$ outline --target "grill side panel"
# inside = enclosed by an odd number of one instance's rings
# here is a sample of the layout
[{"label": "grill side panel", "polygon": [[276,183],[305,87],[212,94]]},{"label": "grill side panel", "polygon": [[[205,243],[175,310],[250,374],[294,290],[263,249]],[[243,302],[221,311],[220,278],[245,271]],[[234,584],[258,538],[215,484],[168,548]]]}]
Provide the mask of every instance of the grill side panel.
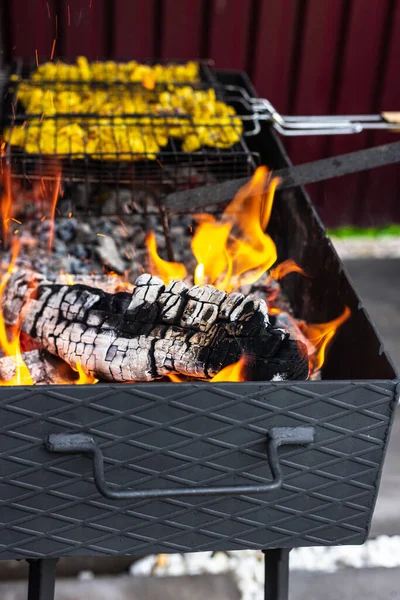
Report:
[{"label": "grill side panel", "polygon": [[[267,383],[180,384],[68,386],[41,388],[0,388],[1,451],[0,456],[0,559],[28,557],[165,553],[227,549],[290,547],[313,545],[360,544],[366,539],[371,518],[395,404],[395,382],[325,382]],[[44,440],[51,433],[89,433],[105,454],[105,480],[116,489],[146,489],[267,483],[273,479],[266,461],[266,438],[272,427],[296,427],[315,426],[315,442],[309,447],[284,447],[279,452],[284,478],[283,487],[275,492],[234,497],[201,497],[133,502],[108,500],[99,494],[93,482],[90,458],[51,454],[44,448]]]}]

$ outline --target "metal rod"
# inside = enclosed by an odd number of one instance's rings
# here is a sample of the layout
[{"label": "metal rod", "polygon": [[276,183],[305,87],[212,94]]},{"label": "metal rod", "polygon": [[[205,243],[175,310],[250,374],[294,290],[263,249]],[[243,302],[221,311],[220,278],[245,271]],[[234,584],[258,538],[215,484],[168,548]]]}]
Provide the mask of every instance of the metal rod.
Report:
[{"label": "metal rod", "polygon": [[310,445],[314,440],[315,430],[311,427],[276,427],[270,429],[267,436],[266,452],[266,459],[273,478],[266,483],[261,481],[252,484],[199,487],[186,487],[166,489],[157,489],[133,490],[115,489],[108,484],[105,478],[104,456],[100,447],[90,435],[80,433],[76,434],[50,434],[45,441],[46,449],[50,452],[69,454],[89,454],[93,461],[93,474],[94,482],[99,492],[108,499],[115,500],[135,499],[139,500],[159,498],[163,499],[214,495],[229,496],[242,494],[267,493],[272,492],[280,488],[283,482],[283,474],[279,460],[278,448],[282,446],[297,445]]},{"label": "metal rod", "polygon": [[224,89],[230,94],[229,101],[243,106],[249,112],[239,117],[244,121],[252,121],[255,129],[246,131],[244,135],[255,135],[259,130],[259,121],[270,121],[273,127],[283,136],[324,135],[353,134],[366,130],[382,130],[400,132],[400,122],[398,113],[390,111],[379,114],[353,115],[302,115],[296,116],[280,114],[268,99],[251,97],[245,89],[239,86],[226,85]]},{"label": "metal rod", "polygon": [[160,213],[162,226],[165,240],[166,242],[167,255],[170,262],[175,262],[173,246],[170,232],[168,216],[164,206],[160,201],[157,201],[158,208]]},{"label": "metal rod", "polygon": [[56,569],[57,557],[48,559],[28,560],[29,566],[28,595],[28,600],[53,600],[54,596],[56,575]]},{"label": "metal rod", "polygon": [[264,600],[288,600],[289,580],[289,549],[274,549],[272,550],[263,550],[264,556],[265,571],[264,592]]},{"label": "metal rod", "polygon": [[[345,175],[400,162],[400,141],[332,157],[275,171],[273,175],[282,179],[278,189],[284,189],[318,182]],[[241,178],[213,185],[175,192],[168,195],[164,198],[164,205],[167,211],[174,212],[213,205],[231,201],[240,188],[249,182],[251,178]]]}]

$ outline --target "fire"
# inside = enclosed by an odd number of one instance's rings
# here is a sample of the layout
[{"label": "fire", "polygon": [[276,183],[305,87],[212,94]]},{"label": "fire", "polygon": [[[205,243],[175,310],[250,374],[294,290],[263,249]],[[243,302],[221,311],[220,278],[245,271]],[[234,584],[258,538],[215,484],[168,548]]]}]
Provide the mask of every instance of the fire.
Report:
[{"label": "fire", "polygon": [[177,375],[172,373],[170,373],[169,375],[168,373],[168,378],[169,378],[171,382],[178,383],[184,382],[184,379]]},{"label": "fire", "polygon": [[53,247],[54,231],[55,215],[56,207],[58,200],[60,189],[61,173],[61,169],[58,169],[55,180],[54,184],[54,188],[51,203],[50,225],[49,240],[49,251],[52,252]]},{"label": "fire", "polygon": [[245,372],[247,364],[246,356],[242,356],[239,361],[225,367],[216,375],[209,381],[214,382],[237,382],[246,381],[246,377]]},{"label": "fire", "polygon": [[[2,310],[0,310],[0,345],[5,355],[13,359],[15,366],[15,374],[13,378],[6,382],[0,380],[0,385],[7,386],[32,385],[33,383],[29,370],[23,360],[20,345],[20,331],[18,326],[14,327],[8,334]],[[0,287],[0,305],[3,294],[8,281],[13,270],[18,256],[19,248],[18,240],[14,237],[10,264],[7,271],[1,280]]]},{"label": "fire", "polygon": [[1,207],[2,229],[2,238],[5,247],[7,245],[8,237],[8,225],[10,218],[11,205],[12,201],[11,188],[11,171],[8,165],[4,169],[3,177],[4,185],[4,192],[1,199]]},{"label": "fire", "polygon": [[159,257],[157,250],[157,245],[154,232],[150,232],[146,238],[146,245],[148,250],[151,269],[151,273],[159,277],[165,284],[169,284],[173,280],[182,280],[186,275],[186,268],[182,263],[168,262]]},{"label": "fire", "polygon": [[[191,249],[197,261],[193,276],[195,285],[212,285],[227,292],[238,290],[243,284],[253,284],[268,271],[271,278],[277,281],[294,272],[308,277],[307,273],[291,259],[274,266],[277,259],[277,249],[272,239],[265,231],[269,223],[276,190],[280,180],[272,176],[266,167],[259,167],[250,182],[240,189],[219,220],[212,215],[205,213],[196,215],[198,225],[191,242]],[[326,350],[337,329],[350,315],[350,311],[347,307],[343,314],[329,323],[313,324],[299,323],[310,353],[310,372],[314,373],[321,368],[325,359]],[[158,255],[154,232],[147,237],[147,245],[154,274],[159,276],[167,283],[173,279],[183,279],[186,274],[184,264],[164,262]],[[223,369],[212,381],[242,381],[246,379],[244,375],[244,358],[234,365],[230,365]],[[278,298],[279,284],[273,295],[268,297],[268,304],[273,303]],[[269,309],[270,314],[277,314],[281,312],[279,308],[272,305]],[[171,381],[181,381],[177,376],[170,376]]]},{"label": "fire", "polygon": [[293,259],[288,259],[270,270],[270,274],[272,278],[278,281],[286,276],[287,274],[295,272],[299,273],[306,277],[308,276],[304,270],[296,264]]},{"label": "fire", "polygon": [[[197,227],[192,239],[191,248],[197,263],[193,275],[194,283],[198,285],[210,284],[228,293],[255,282],[269,272],[272,294],[275,288],[275,298],[268,297],[270,315],[279,312],[279,302],[271,302],[279,296],[279,286],[276,282],[292,272],[308,276],[291,258],[276,266],[277,250],[274,242],[266,231],[270,219],[275,193],[279,180],[264,167],[259,167],[250,182],[241,189],[219,218],[209,214],[197,214]],[[19,326],[11,328],[6,326],[1,309],[1,297],[16,263],[19,247],[19,239],[15,234],[11,237],[12,253],[10,264],[0,283],[0,347],[6,356],[13,358],[16,370],[13,379],[0,385],[32,385],[33,381],[22,357]],[[323,365],[327,347],[338,329],[351,315],[347,306],[342,315],[328,323],[310,324],[294,320],[304,336],[310,343],[310,371],[315,372]],[[145,239],[149,257],[150,272],[159,277],[167,284],[174,280],[184,280],[188,275],[184,264],[164,260],[158,254],[155,232],[151,232]],[[42,179],[39,187],[33,187],[33,195],[48,200],[48,209],[42,219],[50,219],[49,250],[53,247],[56,206],[61,192],[61,170],[57,166],[52,179],[52,187]],[[1,210],[3,230],[3,241],[7,243],[11,221],[23,226],[12,214],[18,212],[12,201],[11,173],[8,167],[4,172],[4,193],[1,199]],[[211,379],[212,382],[231,381],[246,381],[248,358],[243,356],[238,362],[227,366]],[[73,381],[75,385],[94,384],[98,382],[96,378],[85,373],[81,365],[76,363],[77,379]],[[73,374],[68,366],[69,373],[65,375],[61,367],[57,374],[60,384],[72,382]],[[60,272],[60,280],[72,286],[76,281],[72,274]],[[128,282],[118,281],[118,289],[131,291],[133,285]],[[187,381],[185,377],[171,373],[168,378],[174,382]],[[35,243],[32,239],[23,243]],[[111,272],[110,277],[118,277]]]},{"label": "fire", "polygon": [[199,224],[192,240],[191,247],[198,264],[195,271],[194,280],[196,284],[211,284],[218,288],[229,292],[244,284],[254,284],[277,260],[276,246],[270,236],[264,231],[269,221],[275,190],[279,182],[278,178],[272,179],[266,167],[259,167],[250,182],[241,188],[235,197],[225,210],[220,221],[211,215],[198,215],[197,219]]},{"label": "fire", "polygon": [[77,371],[79,375],[78,379],[74,381],[74,385],[94,384],[98,382],[99,380],[90,375],[86,374],[83,370],[81,364],[78,362],[76,362],[76,371]]},{"label": "fire", "polygon": [[65,273],[65,272],[61,270],[60,272],[59,281],[60,283],[64,283],[70,286],[75,284],[75,278],[72,274],[68,273]]},{"label": "fire", "polygon": [[335,319],[326,323],[316,324],[307,323],[303,321],[298,322],[299,327],[306,337],[316,349],[316,352],[310,358],[310,371],[315,372],[319,370],[324,363],[326,351],[329,344],[335,335],[338,328],[350,317],[351,312],[347,305],[341,315]]}]

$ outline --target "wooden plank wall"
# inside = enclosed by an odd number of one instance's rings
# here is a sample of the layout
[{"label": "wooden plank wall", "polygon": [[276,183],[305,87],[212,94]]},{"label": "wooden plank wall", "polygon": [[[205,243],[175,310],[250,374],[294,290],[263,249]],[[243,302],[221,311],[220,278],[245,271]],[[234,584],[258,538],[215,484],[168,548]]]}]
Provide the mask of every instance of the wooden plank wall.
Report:
[{"label": "wooden plank wall", "polygon": [[[3,56],[6,61],[16,56],[33,59],[36,51],[42,60],[48,59],[55,43],[55,58],[84,54],[91,58],[183,59],[196,58],[213,58],[217,67],[243,69],[249,73],[259,94],[273,102],[280,111],[289,114],[318,114],[363,113],[400,109],[400,0],[11,0],[4,4],[2,19]],[[314,186],[309,190],[325,223],[331,226],[342,224],[379,225],[391,221],[400,222],[400,168],[389,167],[376,171]],[[351,136],[284,139],[293,162],[299,163],[396,139],[396,134],[369,133]]]}]

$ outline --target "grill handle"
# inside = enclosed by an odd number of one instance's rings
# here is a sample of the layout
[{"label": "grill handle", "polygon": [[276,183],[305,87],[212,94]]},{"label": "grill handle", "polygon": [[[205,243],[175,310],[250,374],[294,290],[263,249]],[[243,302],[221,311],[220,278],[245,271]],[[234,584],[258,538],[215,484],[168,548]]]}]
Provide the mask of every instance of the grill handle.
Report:
[{"label": "grill handle", "polygon": [[90,435],[84,434],[50,434],[45,442],[47,450],[54,453],[71,454],[86,454],[91,456],[93,461],[93,472],[94,482],[99,492],[105,497],[111,500],[134,500],[167,499],[177,497],[192,497],[218,495],[218,496],[229,495],[264,493],[276,490],[282,486],[283,477],[277,449],[282,446],[311,444],[314,440],[315,431],[313,427],[275,427],[268,432],[267,443],[267,460],[274,480],[270,483],[247,485],[160,489],[134,490],[115,490],[105,481],[103,453]]}]

